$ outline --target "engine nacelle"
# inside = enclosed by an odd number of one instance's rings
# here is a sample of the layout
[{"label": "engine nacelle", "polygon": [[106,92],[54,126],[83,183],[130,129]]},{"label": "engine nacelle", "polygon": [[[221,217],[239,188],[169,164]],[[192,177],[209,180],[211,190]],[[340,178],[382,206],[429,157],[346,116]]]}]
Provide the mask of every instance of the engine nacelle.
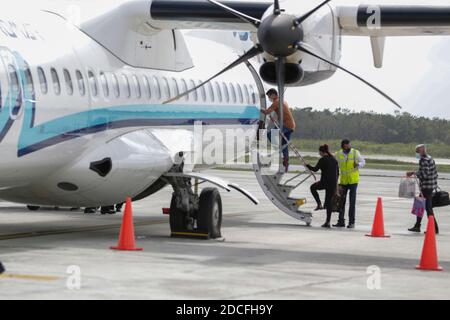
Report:
[{"label": "engine nacelle", "polygon": [[[290,63],[286,63],[285,66],[286,70],[285,77],[285,82],[286,86],[300,86],[304,78],[304,72],[302,68],[299,64]],[[277,85],[276,73],[276,69],[275,62],[265,62],[260,68],[260,75],[262,79],[266,82],[270,84]]]}]

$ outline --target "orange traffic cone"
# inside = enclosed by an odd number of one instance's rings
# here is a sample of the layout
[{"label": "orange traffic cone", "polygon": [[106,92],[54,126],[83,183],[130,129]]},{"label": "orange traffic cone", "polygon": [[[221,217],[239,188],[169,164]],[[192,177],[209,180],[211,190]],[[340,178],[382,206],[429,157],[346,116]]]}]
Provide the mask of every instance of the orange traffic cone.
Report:
[{"label": "orange traffic cone", "polygon": [[385,234],[384,225],[383,209],[382,202],[382,197],[378,198],[378,199],[375,216],[371,234],[367,234],[366,236],[371,237],[385,238],[389,238],[390,236]]},{"label": "orange traffic cone", "polygon": [[428,220],[427,231],[425,237],[420,265],[415,268],[421,270],[436,271],[441,271],[444,269],[438,265],[437,249],[436,242],[435,227],[435,223],[434,216],[430,216]]},{"label": "orange traffic cone", "polygon": [[125,211],[122,222],[119,239],[117,247],[111,247],[112,250],[133,251],[142,251],[142,248],[136,248],[135,240],[134,227],[133,219],[132,214],[132,207],[131,198],[127,198],[126,203]]}]

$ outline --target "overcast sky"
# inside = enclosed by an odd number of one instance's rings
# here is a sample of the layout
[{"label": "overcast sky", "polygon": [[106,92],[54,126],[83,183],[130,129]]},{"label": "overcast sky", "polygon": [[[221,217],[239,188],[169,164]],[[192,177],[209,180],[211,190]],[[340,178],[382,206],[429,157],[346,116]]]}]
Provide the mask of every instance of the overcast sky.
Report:
[{"label": "overcast sky", "polygon": [[[402,37],[388,38],[386,43],[383,69],[376,69],[373,65],[372,53],[369,39],[365,37],[344,37],[341,64],[373,83],[397,100],[404,107],[404,111],[429,117],[441,117],[450,119],[450,37],[436,36],[432,37]],[[319,109],[345,107],[355,110],[371,110],[384,113],[393,113],[396,109],[389,102],[355,79],[343,72],[338,71],[331,79],[309,87],[287,89],[287,97],[289,104],[293,107],[312,107]],[[335,4],[383,3],[414,4],[440,4],[450,5],[450,0],[412,0],[394,1],[366,0],[362,1],[348,0],[334,0]]]}]

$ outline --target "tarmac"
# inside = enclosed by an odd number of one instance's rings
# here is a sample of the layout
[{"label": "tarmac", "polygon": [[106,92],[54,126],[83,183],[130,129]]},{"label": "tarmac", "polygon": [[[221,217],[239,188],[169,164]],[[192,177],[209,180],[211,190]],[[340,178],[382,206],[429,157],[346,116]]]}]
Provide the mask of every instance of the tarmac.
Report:
[{"label": "tarmac", "polygon": [[[324,212],[315,213],[312,226],[308,227],[277,210],[263,195],[252,172],[216,171],[208,172],[244,186],[262,201],[257,207],[236,192],[221,192],[224,206],[223,239],[213,240],[175,239],[170,237],[168,217],[162,214],[161,208],[169,206],[171,193],[170,187],[133,205],[137,244],[145,250],[141,252],[119,252],[108,249],[117,242],[122,215],[105,216],[84,214],[80,211],[71,212],[67,209],[45,208],[35,212],[27,211],[23,205],[0,202],[0,260],[7,270],[0,278],[0,299],[254,299],[450,299],[450,207],[435,210],[442,234],[437,237],[439,260],[444,272],[433,272],[414,270],[420,259],[424,238],[423,234],[412,234],[406,230],[414,224],[415,217],[411,215],[412,199],[401,199],[397,197],[400,173],[365,171],[360,183],[357,208],[357,225],[355,230],[341,229],[326,230],[319,227],[324,221]],[[370,238],[365,236],[371,229],[378,197],[383,197],[385,228],[391,238]],[[308,198],[307,210],[315,206],[307,183],[298,193]],[[450,190],[450,179],[445,175],[439,186],[445,190]]]}]

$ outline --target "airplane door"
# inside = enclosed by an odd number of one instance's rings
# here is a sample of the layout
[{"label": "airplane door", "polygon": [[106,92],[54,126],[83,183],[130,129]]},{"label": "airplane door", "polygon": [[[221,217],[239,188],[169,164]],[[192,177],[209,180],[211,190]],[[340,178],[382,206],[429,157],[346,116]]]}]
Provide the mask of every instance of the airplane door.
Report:
[{"label": "airplane door", "polygon": [[6,117],[5,112],[8,112],[9,118],[14,121],[22,115],[23,111],[24,94],[22,86],[22,82],[20,79],[20,69],[14,56],[10,50],[5,48],[0,48],[0,81],[1,90],[0,94],[1,106],[0,110],[2,119]]}]

